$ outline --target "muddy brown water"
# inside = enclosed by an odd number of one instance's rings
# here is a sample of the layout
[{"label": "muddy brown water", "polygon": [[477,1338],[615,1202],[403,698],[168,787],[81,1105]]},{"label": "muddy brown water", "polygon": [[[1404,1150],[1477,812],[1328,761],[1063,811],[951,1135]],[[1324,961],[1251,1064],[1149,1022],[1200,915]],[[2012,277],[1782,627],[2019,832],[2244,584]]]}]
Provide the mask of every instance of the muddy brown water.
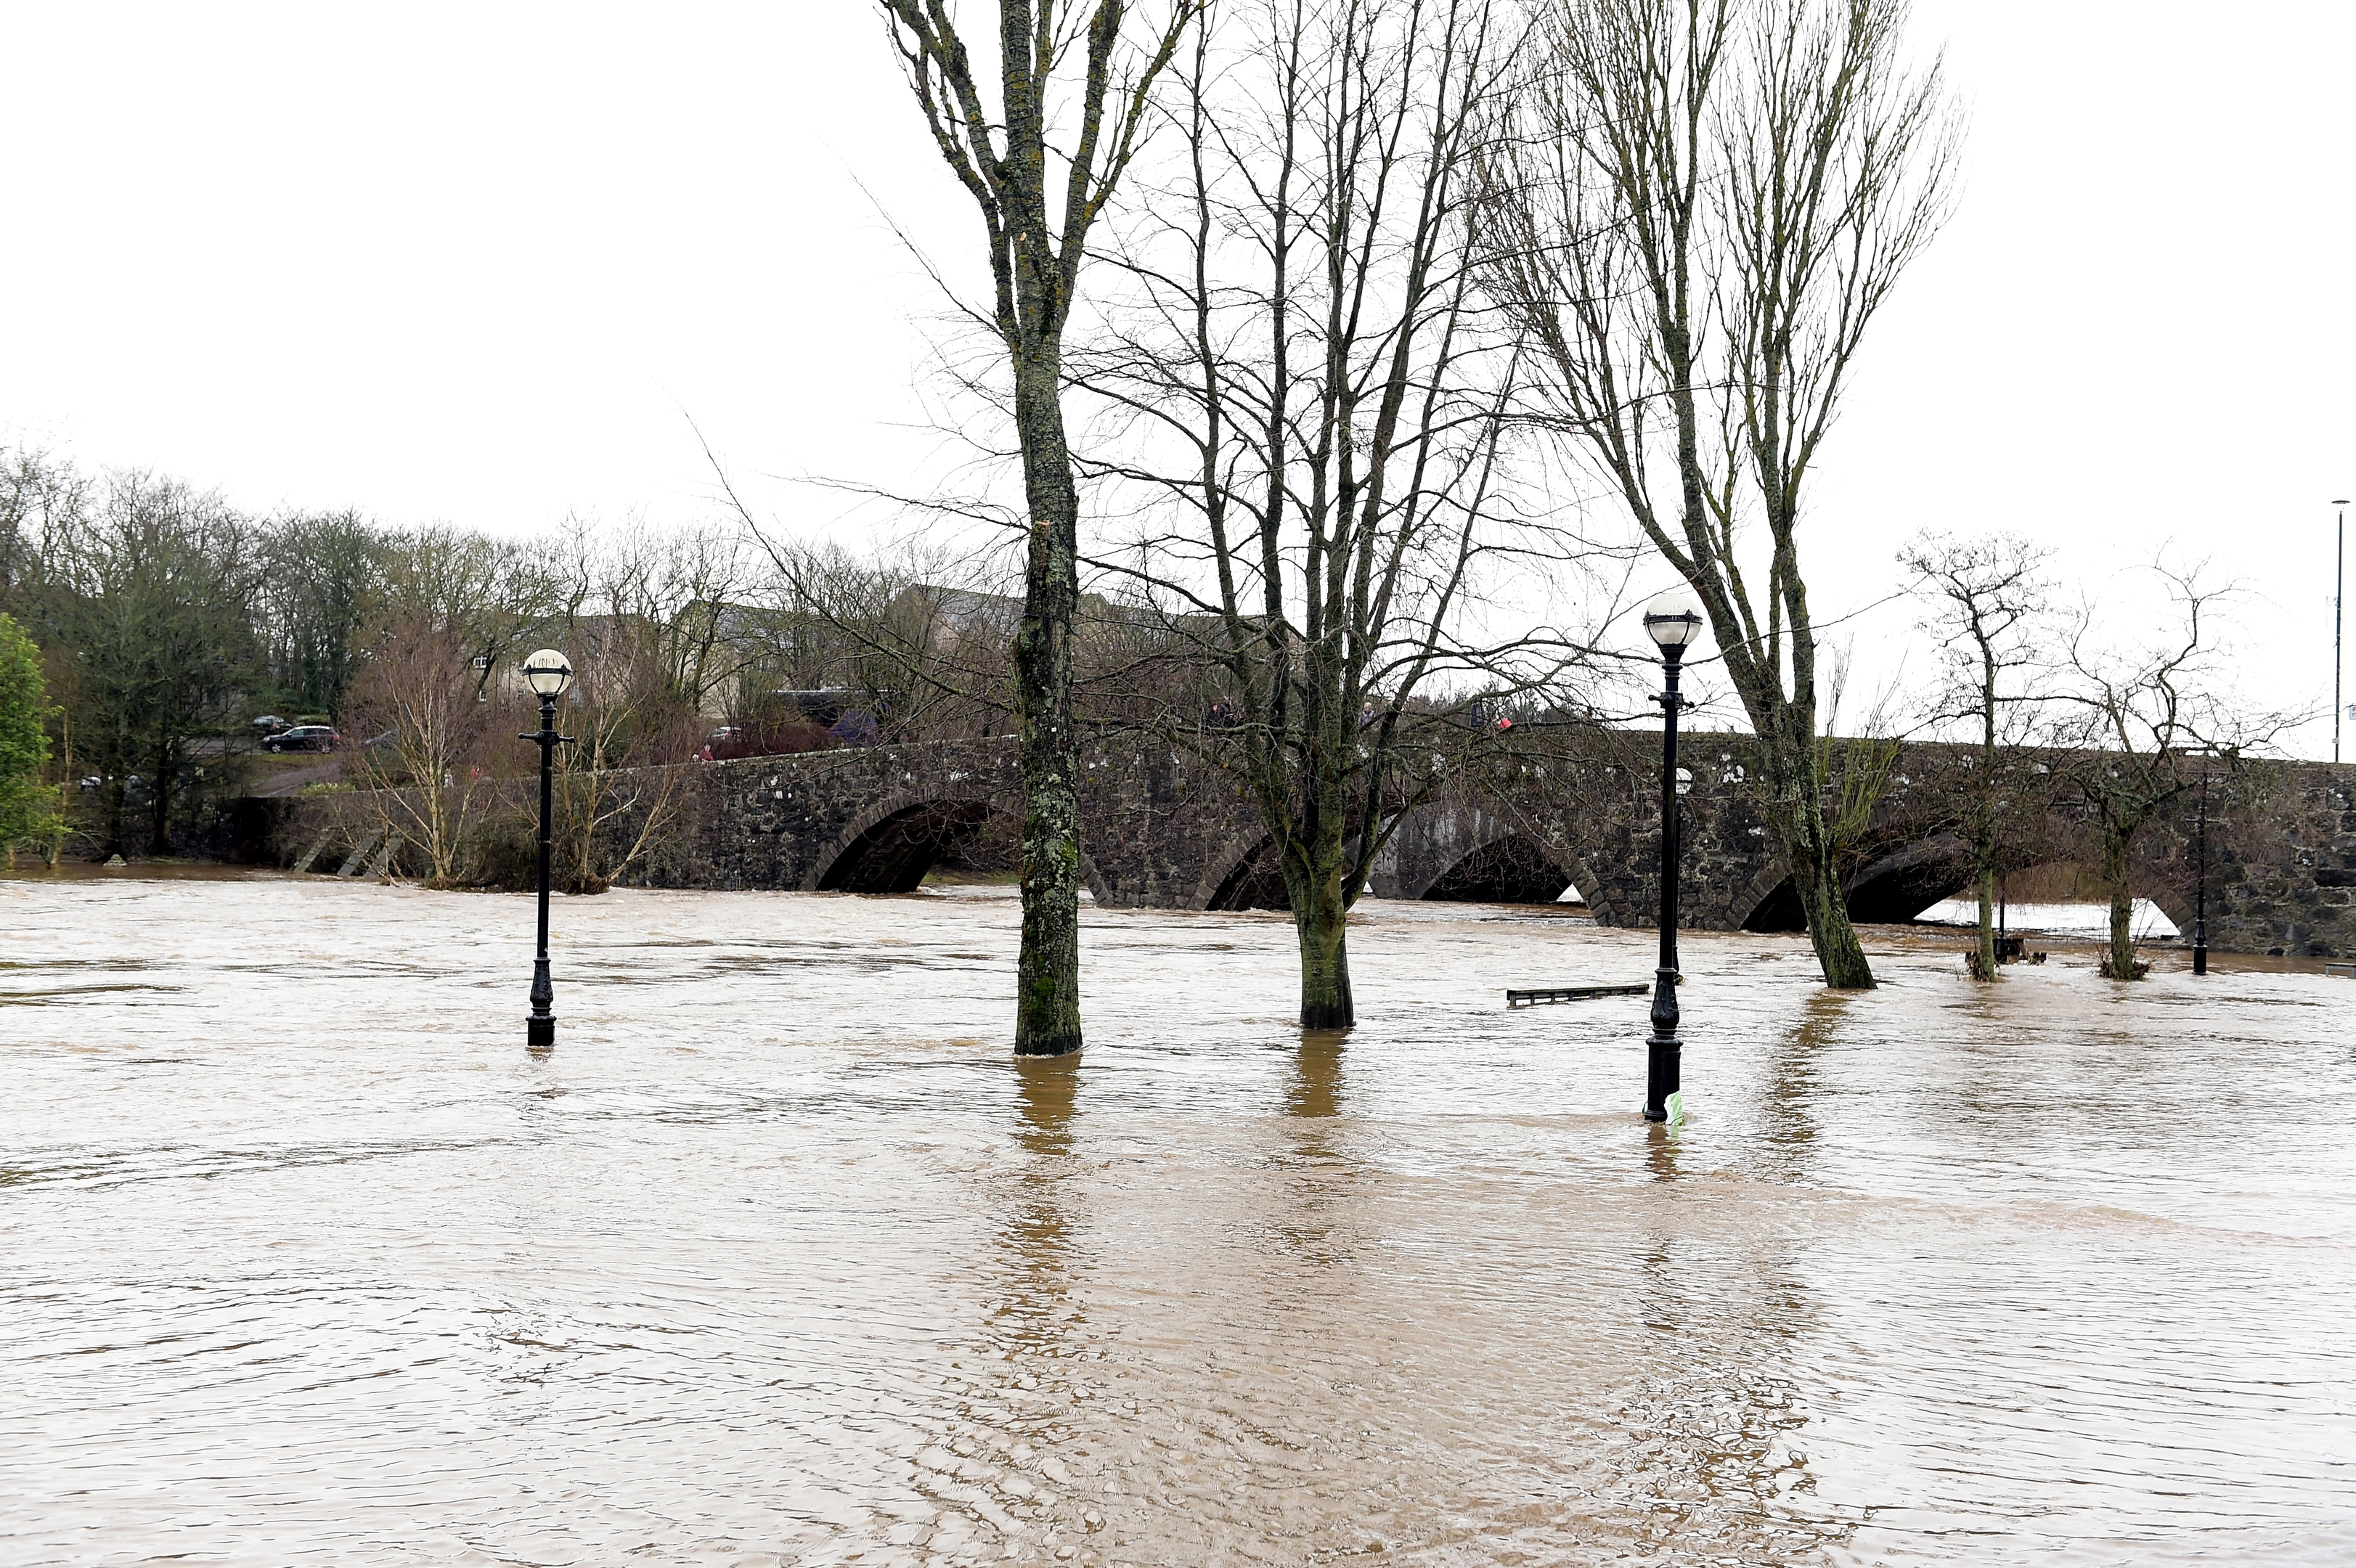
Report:
[{"label": "muddy brown water", "polygon": [[1507,1011],[1506,986],[1646,977],[1650,941],[1543,911],[1368,903],[1351,938],[1363,1025],[1344,1042],[1292,1029],[1293,949],[1282,917],[1095,910],[1085,922],[1089,1049],[1081,1063],[1018,1067],[1006,1057],[1015,905],[1001,889],[902,896],[616,893],[556,905],[559,1051],[537,1062],[521,1051],[530,902],[314,878],[114,875],[0,880],[0,1563],[1880,1563],[2356,1562],[2356,985],[2308,965],[2226,960],[2204,981],[2170,966],[2135,987],[2098,981],[2083,949],[1986,991],[1963,979],[1956,936],[1873,933],[1881,991],[1828,996],[1796,939],[1687,937],[1689,1123],[1672,1135],[1641,1123],[1643,998]]}]

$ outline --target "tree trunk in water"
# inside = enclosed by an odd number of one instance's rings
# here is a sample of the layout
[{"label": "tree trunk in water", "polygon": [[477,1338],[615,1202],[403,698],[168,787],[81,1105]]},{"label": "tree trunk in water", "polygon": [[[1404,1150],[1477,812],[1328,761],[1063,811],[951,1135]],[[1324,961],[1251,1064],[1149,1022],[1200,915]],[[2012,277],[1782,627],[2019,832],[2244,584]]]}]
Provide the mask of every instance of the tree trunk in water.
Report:
[{"label": "tree trunk in water", "polygon": [[2131,924],[2132,897],[2124,888],[2114,888],[2110,903],[2110,963],[2113,977],[2120,979],[2140,978],[2136,972]]},{"label": "tree trunk in water", "polygon": [[1035,357],[1017,357],[1016,405],[1030,515],[1024,610],[1013,644],[1024,798],[1021,888],[1022,913],[1015,1048],[1018,1056],[1055,1056],[1080,1050],[1082,1039],[1077,991],[1079,851],[1076,825],[1077,743],[1073,723],[1071,633],[1076,604],[1076,491],[1072,478],[1060,404],[1059,357],[1052,347]]},{"label": "tree trunk in water", "polygon": [[1992,981],[2000,978],[1994,921],[1995,877],[1993,869],[1983,868],[1977,879],[1978,906],[1977,944],[1980,965],[1978,978]]},{"label": "tree trunk in water", "polygon": [[1837,865],[1828,859],[1813,864],[1794,864],[1794,880],[1804,910],[1808,932],[1826,986],[1837,989],[1872,989],[1877,984],[1849,917]]},{"label": "tree trunk in water", "polygon": [[1337,868],[1334,874],[1317,878],[1313,885],[1294,893],[1295,921],[1301,953],[1301,1027],[1307,1030],[1343,1030],[1354,1027],[1355,1016],[1346,948],[1346,915]]},{"label": "tree trunk in water", "polygon": [[2126,980],[2137,978],[2132,932],[2132,891],[2128,874],[2126,843],[2114,836],[2106,835],[2102,868],[2109,896],[2109,968],[2113,978]]},{"label": "tree trunk in water", "polygon": [[1849,918],[1837,851],[1824,809],[1826,782],[1823,754],[1814,737],[1814,702],[1774,704],[1766,695],[1745,693],[1745,705],[1753,720],[1770,821],[1791,869],[1794,888],[1802,905],[1812,946],[1827,987],[1843,989],[1872,988],[1876,982]]},{"label": "tree trunk in water", "polygon": [[1794,748],[1805,747],[1800,765],[1792,771],[1804,783],[1791,816],[1787,846],[1794,886],[1804,908],[1808,933],[1826,987],[1844,989],[1872,989],[1876,983],[1849,917],[1838,862],[1822,809],[1823,782],[1819,774],[1815,747],[1804,730]]}]

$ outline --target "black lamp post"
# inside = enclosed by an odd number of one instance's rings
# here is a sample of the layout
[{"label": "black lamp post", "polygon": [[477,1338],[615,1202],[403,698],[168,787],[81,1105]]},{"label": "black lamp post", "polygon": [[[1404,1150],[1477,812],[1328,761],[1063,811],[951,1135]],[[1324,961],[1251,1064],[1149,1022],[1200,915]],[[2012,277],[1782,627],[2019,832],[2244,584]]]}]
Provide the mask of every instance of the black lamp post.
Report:
[{"label": "black lamp post", "polygon": [[2345,544],[2345,508],[2351,502],[2343,498],[2331,503],[2338,508],[2335,564],[2335,591],[2333,598],[2335,613],[2334,657],[2334,731],[2333,761],[2337,764],[2341,759],[2340,741],[2342,711],[2341,661],[2341,634],[2343,620]]},{"label": "black lamp post", "polygon": [[1649,1121],[1666,1121],[1681,1114],[1681,1042],[1677,1036],[1680,1013],[1676,993],[1678,964],[1676,943],[1679,849],[1678,815],[1679,773],[1676,761],[1677,717],[1680,709],[1679,675],[1685,650],[1698,637],[1703,620],[1689,594],[1680,588],[1658,595],[1646,608],[1643,624],[1663,654],[1665,691],[1657,699],[1664,710],[1664,742],[1661,800],[1659,949],[1655,987],[1650,1016],[1653,1032],[1648,1043],[1647,1086],[1644,1115]]},{"label": "black lamp post", "polygon": [[2206,894],[2209,866],[2209,849],[2207,833],[2207,805],[2209,790],[2209,766],[2204,757],[2198,816],[2199,864],[2196,902],[2196,918],[2192,941],[2192,973],[2198,976],[2208,974],[2208,944],[2205,924]]},{"label": "black lamp post", "polygon": [[552,868],[552,764],[554,747],[567,739],[555,730],[555,704],[570,684],[573,670],[561,651],[544,648],[530,655],[523,664],[523,677],[541,704],[540,731],[522,734],[518,738],[538,742],[541,750],[538,874],[537,950],[530,996],[531,1012],[528,1019],[527,1049],[538,1051],[552,1050],[555,1040],[555,1019],[551,1010],[552,993],[549,959],[549,911]]}]

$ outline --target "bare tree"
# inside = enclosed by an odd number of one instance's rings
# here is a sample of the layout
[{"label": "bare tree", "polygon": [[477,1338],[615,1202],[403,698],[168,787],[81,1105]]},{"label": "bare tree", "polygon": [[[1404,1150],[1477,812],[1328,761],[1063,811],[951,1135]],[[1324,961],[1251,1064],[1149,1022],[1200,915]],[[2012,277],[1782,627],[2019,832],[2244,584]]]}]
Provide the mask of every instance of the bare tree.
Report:
[{"label": "bare tree", "polygon": [[2051,586],[2043,571],[2051,551],[2016,536],[1947,537],[1924,534],[1900,553],[1899,563],[1912,575],[1913,591],[1928,601],[1927,627],[1949,657],[1939,704],[1941,718],[1967,720],[1976,728],[1979,750],[1970,791],[1966,827],[1979,917],[1975,976],[1984,980],[1999,978],[1994,910],[2002,831],[2003,778],[2019,773],[2017,753],[2035,728],[2040,707],[2021,679],[2041,661],[2028,632],[2050,606]]},{"label": "bare tree", "polygon": [[1074,382],[1103,401],[1102,429],[1083,450],[1135,519],[1126,548],[1101,560],[1134,614],[1128,685],[1153,660],[1216,678],[1165,681],[1164,731],[1233,769],[1257,797],[1297,929],[1302,1028],[1347,1029],[1355,1016],[1346,941],[1347,916],[1398,818],[1460,758],[1465,728],[1432,711],[1445,688],[1529,687],[1558,675],[1569,645],[1543,635],[1484,643],[1483,619],[1513,619],[1487,599],[1514,572],[1534,584],[1563,552],[1562,537],[1518,506],[1511,439],[1517,342],[1475,298],[1473,259],[1483,244],[1472,175],[1513,68],[1517,18],[1494,0],[1269,0],[1227,11],[1200,32],[1169,96],[1184,157],[1173,177],[1125,225],[1118,259],[1135,286],[1108,309],[1103,344],[1074,356]]},{"label": "bare tree", "polygon": [[565,559],[566,592],[573,614],[594,602],[593,613],[636,617],[646,636],[638,654],[654,666],[648,678],[659,679],[689,710],[716,713],[747,670],[766,653],[759,633],[768,623],[764,605],[747,602],[759,581],[738,531],[702,524],[660,530],[636,522],[601,537],[577,524]]},{"label": "bare tree", "polygon": [[461,630],[413,616],[387,629],[366,661],[352,690],[357,728],[369,737],[347,768],[367,790],[379,830],[414,845],[422,856],[429,886],[450,887],[458,880],[466,837],[490,801],[493,788],[484,778],[486,755],[508,712],[505,705],[485,700]]},{"label": "bare tree", "polygon": [[556,624],[562,611],[566,583],[550,568],[551,551],[545,544],[495,539],[478,533],[438,526],[387,533],[381,544],[381,583],[378,626],[410,635],[422,626],[455,641],[464,663],[474,671],[477,694],[490,693],[505,660],[521,656]]},{"label": "bare tree", "polygon": [[[1874,984],[1845,906],[1837,837],[1826,817],[1826,750],[1817,745],[1817,633],[1797,548],[1804,496],[1871,320],[1942,218],[1955,145],[1936,67],[1912,71],[1901,58],[1904,0],[1537,0],[1541,38],[1508,146],[1492,172],[1501,243],[1493,284],[1538,345],[1544,416],[1620,496],[1640,531],[1701,598],[1729,676],[1758,738],[1762,803],[1792,870],[1826,985],[1855,988]],[[1747,537],[1753,521],[1765,525],[1764,555]]]},{"label": "bare tree", "polygon": [[855,554],[835,546],[792,545],[765,537],[785,607],[775,620],[777,674],[802,688],[834,688],[874,718],[880,737],[902,741],[983,737],[1014,731],[1008,720],[1020,708],[1013,687],[1012,657],[1025,603],[970,553],[921,544]]},{"label": "bare tree", "polygon": [[[741,659],[716,633],[712,606],[734,588],[737,569],[732,551],[702,530],[662,534],[634,525],[604,537],[577,521],[557,554],[557,574],[565,601],[564,616],[552,634],[564,647],[576,673],[565,704],[573,744],[559,752],[555,832],[561,841],[565,891],[580,894],[604,891],[663,839],[685,797],[678,765],[690,758],[708,688]],[[615,837],[617,825],[626,825],[626,844]]]},{"label": "bare tree", "polygon": [[0,454],[0,610],[8,610],[28,573],[36,571],[47,540],[64,535],[88,516],[96,501],[90,481],[76,466],[46,452],[18,446]]},{"label": "bare tree", "polygon": [[2200,569],[2178,571],[2161,563],[2153,569],[2165,583],[2176,613],[2151,639],[2115,645],[2100,640],[2094,606],[2081,607],[2068,637],[2058,700],[2076,716],[2064,736],[2079,752],[2067,778],[2080,792],[2097,840],[2099,874],[2109,896],[2109,944],[2101,971],[2115,979],[2140,979],[2146,967],[2135,958],[2131,868],[2140,837],[2207,774],[2215,757],[2233,762],[2252,749],[2269,745],[2292,720],[2289,715],[2260,711],[2233,699],[2225,688],[2215,622],[2222,603],[2237,591],[2204,581]]},{"label": "bare tree", "polygon": [[1077,602],[1078,498],[1063,413],[1063,346],[1092,230],[1138,150],[1156,79],[1171,59],[1201,0],[1170,0],[1162,20],[1132,30],[1129,0],[997,0],[998,91],[994,108],[948,0],[882,0],[919,111],[942,155],[980,208],[993,284],[988,323],[1008,355],[1029,518],[1024,609],[1014,641],[1025,797],[1015,1051],[1051,1056],[1078,1050],[1082,1039],[1077,994],[1077,741],[1072,716],[1072,627]]}]

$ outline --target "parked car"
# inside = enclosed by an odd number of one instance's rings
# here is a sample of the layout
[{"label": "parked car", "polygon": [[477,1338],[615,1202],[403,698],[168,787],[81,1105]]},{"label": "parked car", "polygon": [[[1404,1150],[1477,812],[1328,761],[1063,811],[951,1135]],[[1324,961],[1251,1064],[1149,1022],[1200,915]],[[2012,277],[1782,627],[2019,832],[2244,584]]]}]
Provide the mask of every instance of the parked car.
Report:
[{"label": "parked car", "polygon": [[264,741],[264,748],[273,754],[289,751],[331,752],[338,748],[342,738],[332,727],[322,725],[304,725],[290,728],[270,736]]},{"label": "parked car", "polygon": [[264,737],[283,731],[292,727],[294,721],[277,715],[263,715],[252,720],[252,727]]}]

